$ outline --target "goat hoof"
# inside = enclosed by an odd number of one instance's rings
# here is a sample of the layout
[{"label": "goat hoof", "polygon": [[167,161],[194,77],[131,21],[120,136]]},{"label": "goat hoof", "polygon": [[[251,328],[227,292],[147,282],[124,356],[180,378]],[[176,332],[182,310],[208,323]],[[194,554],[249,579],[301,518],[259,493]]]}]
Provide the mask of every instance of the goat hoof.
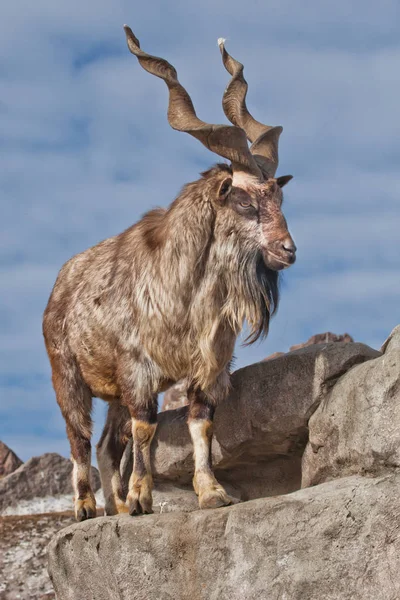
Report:
[{"label": "goat hoof", "polygon": [[152,495],[152,480],[151,475],[147,474],[141,477],[134,473],[130,482],[130,488],[127,497],[127,504],[130,516],[134,516],[142,514],[152,514],[153,512],[152,508],[153,504]]},{"label": "goat hoof", "polygon": [[135,516],[143,514],[153,514],[152,506],[152,502],[147,500],[137,498],[133,498],[129,500],[129,513],[131,516]]},{"label": "goat hoof", "polygon": [[76,520],[79,522],[96,517],[96,512],[92,509],[88,507],[82,507],[77,511],[76,516]]},{"label": "goat hoof", "polygon": [[93,498],[88,498],[88,499],[76,501],[75,509],[76,521],[81,522],[96,517],[96,506]]},{"label": "goat hoof", "polygon": [[226,494],[225,490],[222,487],[220,488],[208,490],[199,495],[199,505],[201,509],[213,509],[231,505],[235,502],[231,497]]},{"label": "goat hoof", "polygon": [[136,516],[143,513],[142,512],[141,506],[138,499],[134,499],[129,502],[129,514],[132,516]]}]

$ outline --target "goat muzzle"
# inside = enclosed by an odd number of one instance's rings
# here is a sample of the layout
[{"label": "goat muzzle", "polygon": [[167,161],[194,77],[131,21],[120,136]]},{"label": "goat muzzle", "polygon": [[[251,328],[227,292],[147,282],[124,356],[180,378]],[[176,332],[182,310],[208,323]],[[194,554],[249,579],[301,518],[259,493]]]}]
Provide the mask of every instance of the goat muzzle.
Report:
[{"label": "goat muzzle", "polygon": [[263,257],[266,265],[273,270],[279,271],[289,267],[295,263],[296,259],[296,246],[289,233],[287,236],[271,244],[271,242],[263,251]]}]

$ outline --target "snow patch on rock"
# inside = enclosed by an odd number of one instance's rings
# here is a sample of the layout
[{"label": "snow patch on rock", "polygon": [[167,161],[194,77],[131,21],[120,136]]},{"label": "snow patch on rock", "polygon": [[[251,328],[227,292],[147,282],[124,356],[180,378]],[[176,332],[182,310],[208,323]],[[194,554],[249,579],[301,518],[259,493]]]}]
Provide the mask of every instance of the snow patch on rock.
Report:
[{"label": "snow patch on rock", "polygon": [[[43,514],[48,513],[53,513],[69,511],[73,510],[73,497],[69,494],[64,494],[62,495],[38,497],[27,500],[21,500],[14,506],[10,506],[0,513],[2,516]],[[104,508],[104,497],[101,489],[95,493],[97,508]]]}]

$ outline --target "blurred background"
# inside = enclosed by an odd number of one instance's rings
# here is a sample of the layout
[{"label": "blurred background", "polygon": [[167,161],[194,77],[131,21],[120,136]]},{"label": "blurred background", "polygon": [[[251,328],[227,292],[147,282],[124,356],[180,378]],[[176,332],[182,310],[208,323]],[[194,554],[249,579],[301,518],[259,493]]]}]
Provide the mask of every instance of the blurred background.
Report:
[{"label": "blurred background", "polygon": [[[121,232],[152,207],[169,205],[183,185],[218,160],[195,139],[172,130],[166,120],[167,90],[163,82],[143,71],[127,49],[122,24],[128,22],[147,52],[164,57],[173,63],[191,95],[200,118],[215,123],[225,122],[220,100],[229,78],[222,65],[216,38],[226,37],[228,51],[243,63],[249,85],[248,106],[255,117],[269,124],[285,126],[280,145],[280,175],[291,173],[295,178],[285,189],[285,213],[298,248],[298,263],[283,275],[281,304],[267,340],[250,348],[236,347],[236,367],[252,363],[322,331],[348,332],[357,340],[378,348],[399,320],[400,144],[399,94],[400,4],[394,0],[312,1],[272,0],[242,2],[213,0],[135,3],[122,0],[93,0],[61,2],[20,0],[3,4],[0,10],[0,231],[0,438],[23,459],[49,451],[70,454],[65,429],[50,382],[50,371],[41,334],[41,316],[60,267],[68,258],[103,239]],[[95,442],[104,419],[105,403],[95,401]]]}]

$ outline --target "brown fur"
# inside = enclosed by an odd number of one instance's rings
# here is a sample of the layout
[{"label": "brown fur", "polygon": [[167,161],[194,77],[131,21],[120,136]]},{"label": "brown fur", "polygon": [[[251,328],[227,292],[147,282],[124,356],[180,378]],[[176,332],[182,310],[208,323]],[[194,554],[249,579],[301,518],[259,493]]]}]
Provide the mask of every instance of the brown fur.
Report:
[{"label": "brown fur", "polygon": [[120,465],[126,445],[131,434],[131,427],[130,416],[128,410],[117,402],[110,402],[106,422],[102,434],[97,446],[97,453],[98,463],[102,484],[102,488],[105,500],[105,513],[108,515],[113,515],[124,511],[124,507],[128,490],[125,487],[120,474]]},{"label": "brown fur", "polygon": [[[159,209],[149,212],[137,223],[119,235],[104,241],[71,259],[61,269],[44,314],[43,331],[53,374],[53,382],[58,402],[66,422],[73,457],[83,472],[90,460],[91,404],[93,395],[126,406],[132,418],[152,424],[156,421],[157,393],[185,377],[194,390],[201,391],[207,405],[214,405],[226,396],[229,386],[228,370],[236,338],[246,319],[251,327],[251,341],[267,333],[270,316],[276,308],[278,300],[278,270],[289,263],[281,242],[290,238],[281,210],[282,194],[276,179],[269,180],[262,184],[232,187],[232,171],[225,165],[218,165],[203,174],[200,180],[185,186],[181,194],[167,210]],[[114,448],[113,471],[124,447],[117,426],[112,434]],[[193,411],[200,411],[201,396],[197,396]],[[247,201],[251,203],[252,209],[241,205]]]}]

